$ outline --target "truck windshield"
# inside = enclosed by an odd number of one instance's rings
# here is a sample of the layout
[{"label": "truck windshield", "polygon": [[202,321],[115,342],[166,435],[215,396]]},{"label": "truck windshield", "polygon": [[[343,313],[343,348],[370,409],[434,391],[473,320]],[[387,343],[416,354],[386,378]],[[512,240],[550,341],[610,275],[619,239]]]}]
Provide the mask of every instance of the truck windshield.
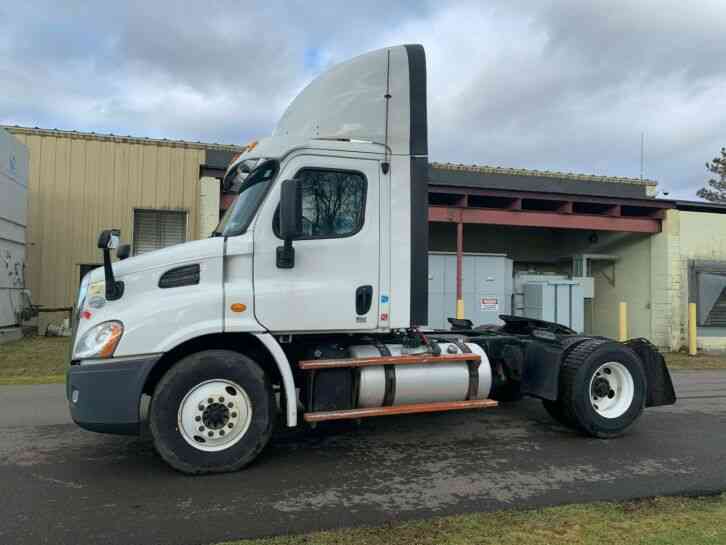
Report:
[{"label": "truck windshield", "polygon": [[243,162],[228,173],[223,182],[223,188],[234,191],[238,188],[239,193],[233,204],[227,210],[212,235],[217,236],[233,236],[241,234],[247,229],[257,210],[278,172],[279,164],[277,160],[254,160],[256,164],[253,169],[248,162]]}]

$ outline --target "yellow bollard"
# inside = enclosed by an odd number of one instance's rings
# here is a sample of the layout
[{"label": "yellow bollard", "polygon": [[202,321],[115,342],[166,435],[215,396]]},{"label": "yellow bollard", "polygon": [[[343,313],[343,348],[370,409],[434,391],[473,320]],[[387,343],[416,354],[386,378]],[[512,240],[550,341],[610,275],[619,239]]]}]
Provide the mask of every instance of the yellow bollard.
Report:
[{"label": "yellow bollard", "polygon": [[624,342],[628,340],[628,325],[627,306],[627,302],[619,302],[619,336],[618,340],[621,342]]},{"label": "yellow bollard", "polygon": [[456,318],[459,319],[464,319],[464,303],[463,299],[457,299],[456,306]]},{"label": "yellow bollard", "polygon": [[697,307],[695,303],[689,303],[688,315],[689,319],[688,324],[688,348],[690,356],[697,356]]}]

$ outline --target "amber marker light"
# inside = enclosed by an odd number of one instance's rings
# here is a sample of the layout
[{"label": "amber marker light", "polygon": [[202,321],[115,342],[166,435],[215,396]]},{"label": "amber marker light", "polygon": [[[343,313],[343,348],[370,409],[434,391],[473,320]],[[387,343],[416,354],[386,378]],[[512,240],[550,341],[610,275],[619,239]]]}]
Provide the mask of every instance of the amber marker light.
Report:
[{"label": "amber marker light", "polygon": [[231,305],[230,309],[234,312],[239,313],[244,312],[247,308],[245,304],[239,303],[235,303]]}]

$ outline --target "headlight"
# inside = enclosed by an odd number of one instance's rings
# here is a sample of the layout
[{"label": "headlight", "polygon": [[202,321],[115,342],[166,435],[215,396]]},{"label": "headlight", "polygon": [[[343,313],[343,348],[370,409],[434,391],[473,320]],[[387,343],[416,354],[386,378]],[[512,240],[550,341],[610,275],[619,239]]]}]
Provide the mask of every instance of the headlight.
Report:
[{"label": "headlight", "polygon": [[102,358],[108,358],[112,356],[123,333],[123,326],[121,322],[117,321],[108,321],[100,324],[87,331],[80,339],[77,344],[73,359]]}]

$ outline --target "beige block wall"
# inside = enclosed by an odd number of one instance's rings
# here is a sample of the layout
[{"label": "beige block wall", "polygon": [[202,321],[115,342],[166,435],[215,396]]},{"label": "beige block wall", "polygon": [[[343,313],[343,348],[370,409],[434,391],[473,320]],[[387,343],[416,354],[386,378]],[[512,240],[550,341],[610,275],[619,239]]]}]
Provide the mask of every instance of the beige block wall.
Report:
[{"label": "beige block wall", "polygon": [[[28,147],[30,152],[28,246],[28,282],[35,303],[48,307],[71,306],[78,288],[80,265],[100,263],[102,259],[96,243],[99,232],[107,228],[121,228],[123,242],[131,242],[133,235],[133,210],[139,208],[183,210],[187,212],[187,239],[196,238],[199,232],[199,171],[205,157],[205,151],[202,145],[115,137],[98,137],[94,135],[23,129],[10,129],[12,133]],[[41,333],[48,322],[63,319],[64,314],[52,315],[42,314],[38,325]]]},{"label": "beige block wall", "polygon": [[680,310],[682,306],[682,283],[680,271],[681,266],[680,251],[680,221],[679,210],[668,210],[662,224],[662,232],[651,237],[651,260],[652,264],[651,275],[652,310],[651,319],[652,341],[660,347],[671,350],[676,350],[680,347],[684,333],[680,319]]},{"label": "beige block wall", "polygon": [[[687,344],[687,336],[689,289],[689,260],[726,261],[726,215],[710,213],[677,211],[679,222],[679,255],[678,266],[674,271],[674,282],[680,282],[680,289],[678,295],[673,302],[674,314],[677,318],[679,347]],[[713,350],[722,351],[726,350],[726,337],[719,331],[707,331],[700,329],[697,343],[700,349],[708,351]]]},{"label": "beige block wall", "polygon": [[200,182],[199,217],[199,223],[198,238],[208,238],[219,222],[220,200],[220,180],[213,177],[201,177]]}]

